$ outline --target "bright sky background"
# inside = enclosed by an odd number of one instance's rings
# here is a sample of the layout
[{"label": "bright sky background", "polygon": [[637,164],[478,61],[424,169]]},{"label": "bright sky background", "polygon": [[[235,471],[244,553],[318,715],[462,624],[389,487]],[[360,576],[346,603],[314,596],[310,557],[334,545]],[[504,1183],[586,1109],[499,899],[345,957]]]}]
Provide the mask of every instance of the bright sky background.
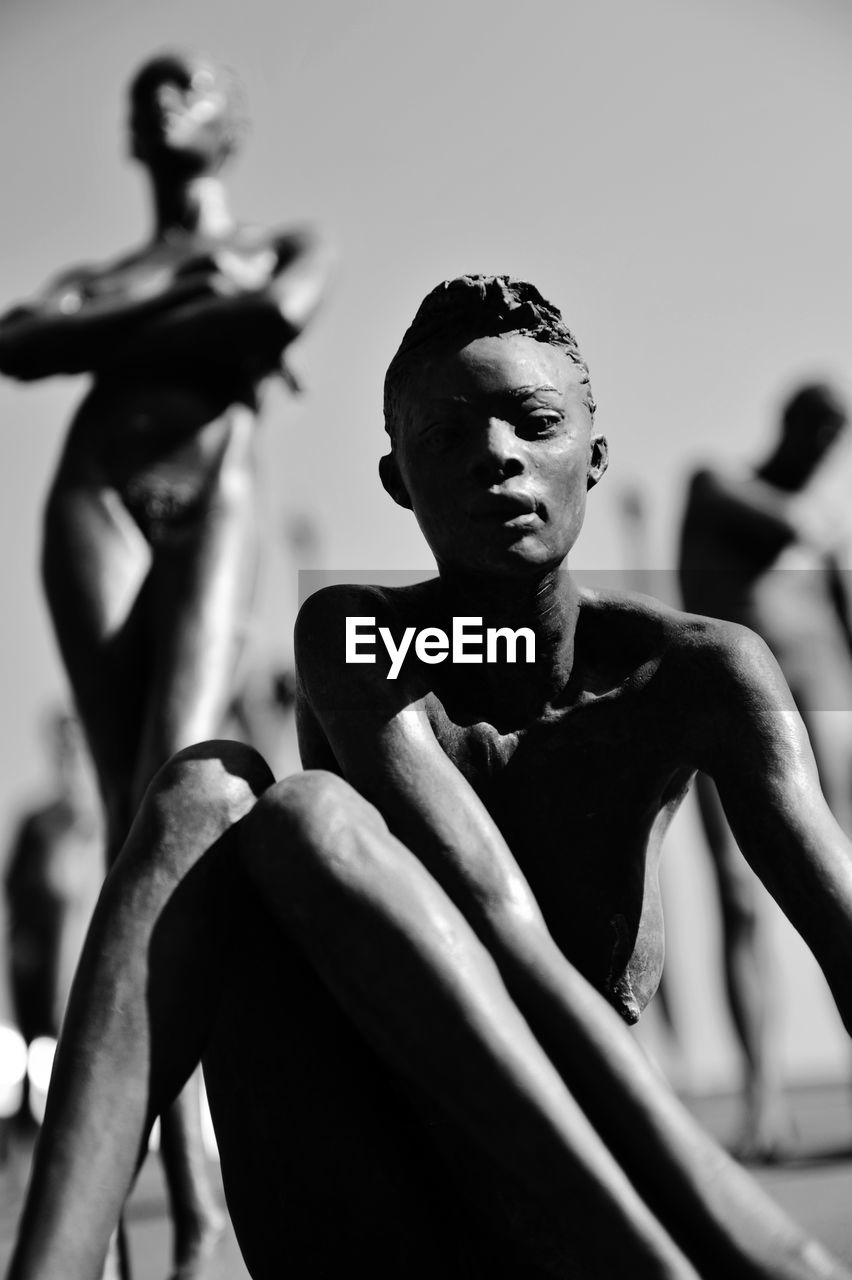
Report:
[{"label": "bright sky background", "polygon": [[[595,495],[575,565],[608,569],[637,557],[657,568],[670,567],[684,476],[697,458],[749,459],[767,443],[778,398],[803,374],[849,371],[852,358],[852,163],[852,10],[845,0],[532,0],[522,5],[490,0],[287,0],[3,0],[0,4],[0,302],[19,300],[68,264],[106,258],[145,237],[148,211],[140,176],[126,160],[124,86],[138,62],[162,47],[200,48],[237,68],[245,84],[253,126],[230,182],[236,213],[260,224],[313,221],[340,245],[343,266],[332,298],[294,358],[311,393],[298,402],[277,391],[270,398],[262,440],[264,501],[272,546],[261,607],[268,651],[286,653],[295,589],[282,534],[286,515],[306,513],[322,528],[326,566],[362,570],[429,566],[430,558],[410,515],[394,508],[377,484],[382,373],[421,296],[440,279],[473,269],[528,276],[563,309],[586,354],[612,453],[611,472]],[[37,578],[41,507],[58,449],[83,381],[57,379],[31,387],[0,383],[0,572],[5,589],[0,682],[0,830],[42,776],[36,719],[63,688]],[[648,497],[650,526],[647,548],[627,547],[618,520],[618,495],[637,483]]]}]

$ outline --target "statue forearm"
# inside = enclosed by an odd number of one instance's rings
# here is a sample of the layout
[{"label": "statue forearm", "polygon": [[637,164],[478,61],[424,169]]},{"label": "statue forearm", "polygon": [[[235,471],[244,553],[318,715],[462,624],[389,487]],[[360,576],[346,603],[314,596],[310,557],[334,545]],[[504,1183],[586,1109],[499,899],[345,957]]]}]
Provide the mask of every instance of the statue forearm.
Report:
[{"label": "statue forearm", "polygon": [[238,361],[255,371],[258,377],[273,370],[283,351],[297,332],[281,314],[274,296],[266,289],[226,295],[209,294],[191,301],[164,314],[141,326],[118,356],[120,367],[180,367],[191,359],[197,362],[200,352],[211,368],[224,361],[231,367]]},{"label": "statue forearm", "polygon": [[124,296],[117,298],[81,300],[71,293],[58,304],[14,308],[0,320],[0,372],[24,382],[55,375],[86,373],[102,367],[141,325],[159,314],[186,303],[207,286],[196,278],[173,280],[168,288],[145,297]]}]

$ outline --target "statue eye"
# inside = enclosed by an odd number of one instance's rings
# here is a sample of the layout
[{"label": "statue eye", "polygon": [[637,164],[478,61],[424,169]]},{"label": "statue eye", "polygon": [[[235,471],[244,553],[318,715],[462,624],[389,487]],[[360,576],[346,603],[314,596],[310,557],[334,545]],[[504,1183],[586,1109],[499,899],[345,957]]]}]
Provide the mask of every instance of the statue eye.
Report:
[{"label": "statue eye", "polygon": [[427,445],[433,450],[442,451],[450,448],[458,437],[459,433],[448,421],[439,421],[429,425],[424,434]]},{"label": "statue eye", "polygon": [[552,434],[562,421],[562,415],[555,411],[539,412],[525,416],[518,427],[519,434],[526,438],[538,438]]}]

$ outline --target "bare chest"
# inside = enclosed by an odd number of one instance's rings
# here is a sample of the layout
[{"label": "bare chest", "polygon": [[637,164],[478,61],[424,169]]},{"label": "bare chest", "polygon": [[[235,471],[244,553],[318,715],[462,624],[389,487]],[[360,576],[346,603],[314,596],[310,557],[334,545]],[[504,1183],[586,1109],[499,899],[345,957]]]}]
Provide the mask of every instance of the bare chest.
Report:
[{"label": "bare chest", "polygon": [[691,771],[677,760],[664,717],[649,698],[623,693],[592,700],[551,715],[518,732],[503,735],[487,722],[455,723],[439,704],[433,708],[433,726],[441,745],[483,801],[517,859],[562,950],[597,987],[604,991],[628,1021],[634,1021],[656,988],[662,967],[664,943],[662,914],[657,877],[662,838],[688,787]]}]

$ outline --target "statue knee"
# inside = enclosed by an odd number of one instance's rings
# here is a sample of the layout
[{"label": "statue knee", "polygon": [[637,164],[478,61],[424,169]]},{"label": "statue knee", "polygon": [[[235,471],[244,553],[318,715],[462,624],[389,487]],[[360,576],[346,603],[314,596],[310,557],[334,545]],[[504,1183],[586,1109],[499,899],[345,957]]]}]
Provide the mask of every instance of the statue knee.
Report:
[{"label": "statue knee", "polygon": [[285,874],[290,882],[306,883],[327,878],[347,870],[351,873],[368,856],[363,842],[357,839],[358,830],[387,830],[379,812],[345,781],[335,774],[320,770],[309,770],[275,783],[259,800],[247,823],[241,843],[243,859],[251,877],[262,888],[272,876],[278,884]]},{"label": "statue knee", "polygon": [[192,745],[176,753],[158,770],[143,799],[137,821],[167,822],[171,826],[175,823],[194,835],[214,839],[250,812],[259,797],[273,783],[273,775],[260,754],[251,747],[233,741],[215,740]]}]

